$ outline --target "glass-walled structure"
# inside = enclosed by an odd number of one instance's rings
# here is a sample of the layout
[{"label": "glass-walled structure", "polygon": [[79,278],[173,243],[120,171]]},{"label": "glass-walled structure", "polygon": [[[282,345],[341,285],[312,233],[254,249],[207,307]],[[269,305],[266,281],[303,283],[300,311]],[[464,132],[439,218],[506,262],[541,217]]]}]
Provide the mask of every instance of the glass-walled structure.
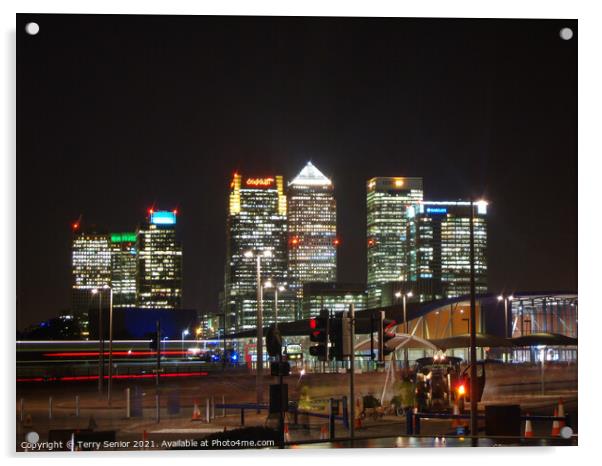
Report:
[{"label": "glass-walled structure", "polygon": [[381,306],[382,289],[385,283],[405,280],[401,273],[405,269],[406,251],[406,233],[407,225],[406,208],[421,201],[423,197],[423,178],[393,177],[376,177],[367,181],[367,280],[368,306],[372,308]]},{"label": "glass-walled structure", "polygon": [[[507,301],[511,318],[510,336],[518,337],[544,333],[564,335],[576,339],[578,335],[578,299],[577,295],[572,294],[523,296],[515,295],[512,299]],[[513,353],[513,359],[519,361],[540,361],[543,357],[547,361],[577,360],[577,347],[537,347],[535,348],[516,348]]]}]

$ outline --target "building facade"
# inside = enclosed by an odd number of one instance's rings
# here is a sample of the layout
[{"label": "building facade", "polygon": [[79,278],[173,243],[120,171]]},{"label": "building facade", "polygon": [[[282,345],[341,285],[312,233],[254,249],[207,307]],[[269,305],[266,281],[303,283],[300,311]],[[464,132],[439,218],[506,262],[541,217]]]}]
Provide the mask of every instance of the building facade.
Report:
[{"label": "building facade", "polygon": [[367,296],[365,284],[354,284],[327,282],[312,282],[304,284],[303,301],[303,314],[302,318],[305,319],[319,315],[321,309],[326,309],[332,312],[337,312],[348,311],[350,304],[354,304],[356,312],[367,308]]},{"label": "building facade", "polygon": [[[231,181],[229,199],[229,210],[227,220],[227,244],[224,293],[222,303],[228,331],[236,331],[255,327],[258,309],[257,294],[257,255],[260,255],[260,279],[262,283],[270,279],[276,286],[288,283],[287,264],[288,260],[287,239],[287,204],[283,176],[259,177],[247,177],[235,172]],[[285,304],[288,299],[281,299],[281,310],[280,319],[292,320],[294,316],[294,301],[290,311]],[[264,318],[264,324],[268,324],[270,319]],[[269,309],[266,302],[263,309]]]},{"label": "building facade", "polygon": [[125,232],[121,233],[110,233],[111,263],[111,285],[113,296],[113,307],[135,307],[137,298],[136,287],[137,253],[136,245],[137,241],[137,236],[135,232]]},{"label": "building facade", "polygon": [[[471,203],[466,201],[455,201],[443,202],[425,201],[409,207],[406,212],[407,224],[407,250],[403,285],[404,290],[412,291],[416,299],[422,301],[463,296],[470,293],[470,229]],[[487,293],[487,203],[482,200],[473,204],[474,214],[475,278],[476,293],[480,294]]]},{"label": "building facade", "polygon": [[77,223],[73,228],[72,251],[72,313],[85,316],[92,305],[93,294],[91,290],[102,290],[111,284],[111,252],[108,234],[102,231],[94,230],[81,230]]},{"label": "building facade", "polygon": [[182,297],[182,248],[176,237],[177,211],[157,211],[150,209],[147,223],[138,230],[136,247],[138,255],[137,266],[137,307],[144,308],[180,309]]},{"label": "building facade", "polygon": [[336,204],[333,185],[332,181],[322,174],[312,163],[308,162],[298,175],[288,184],[288,262],[290,278],[289,287],[294,291],[301,302],[303,294],[303,284],[312,282],[335,282],[337,274],[337,252],[338,240],[336,232]]},{"label": "building facade", "polygon": [[405,280],[403,273],[405,269],[407,220],[406,211],[407,207],[423,200],[423,182],[421,178],[395,177],[376,177],[367,181],[367,278],[368,308],[374,308],[382,305],[381,299],[384,285],[389,282]]}]

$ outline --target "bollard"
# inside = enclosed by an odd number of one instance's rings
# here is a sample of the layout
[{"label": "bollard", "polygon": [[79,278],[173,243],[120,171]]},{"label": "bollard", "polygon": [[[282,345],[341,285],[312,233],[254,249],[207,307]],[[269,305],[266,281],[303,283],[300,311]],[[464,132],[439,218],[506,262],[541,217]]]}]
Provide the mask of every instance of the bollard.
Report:
[{"label": "bollard", "polygon": [[160,423],[160,396],[161,395],[157,394],[155,396],[156,415],[156,422],[159,423]]},{"label": "bollard", "polygon": [[213,396],[211,396],[210,401],[211,410],[210,411],[211,418],[212,420],[215,419],[215,397]]},{"label": "bollard", "polygon": [[52,397],[49,397],[48,406],[48,412],[49,420],[53,419],[52,418]]},{"label": "bollard", "polygon": [[329,426],[329,438],[332,442],[335,438],[335,402],[334,398],[330,398],[330,405]]},{"label": "bollard", "polygon": [[129,387],[125,389],[126,408],[126,412],[125,415],[126,419],[130,419],[131,415],[131,396],[130,389]]},{"label": "bollard", "polygon": [[244,408],[241,408],[240,413],[240,422],[241,426],[244,426],[245,424],[245,419]]},{"label": "bollard", "polygon": [[413,435],[413,413],[411,409],[406,409],[405,413],[406,417],[406,434],[409,435]]},{"label": "bollard", "polygon": [[75,416],[78,417],[80,416],[80,399],[79,395],[76,395],[75,398]]},{"label": "bollard", "polygon": [[226,417],[226,412],[225,401],[225,397],[226,396],[222,395],[222,417]]},{"label": "bollard", "polygon": [[22,397],[20,400],[20,421],[23,422],[24,418],[24,400]]},{"label": "bollard", "polygon": [[343,396],[342,402],[343,410],[343,424],[346,429],[350,429],[349,420],[349,413],[348,409],[347,396]]},{"label": "bollard", "polygon": [[210,411],[210,400],[208,397],[206,400],[206,422],[209,423],[210,423],[211,418],[210,417],[211,412]]}]

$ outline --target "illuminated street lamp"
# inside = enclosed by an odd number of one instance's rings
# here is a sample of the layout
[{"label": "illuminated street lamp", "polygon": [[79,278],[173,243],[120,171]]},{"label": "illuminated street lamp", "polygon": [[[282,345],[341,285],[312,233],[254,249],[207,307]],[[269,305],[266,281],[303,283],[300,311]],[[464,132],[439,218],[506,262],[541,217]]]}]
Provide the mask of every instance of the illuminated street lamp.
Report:
[{"label": "illuminated street lamp", "polygon": [[258,251],[248,250],[243,255],[247,258],[256,258],[256,276],[257,298],[257,320],[256,318],[257,336],[256,351],[257,355],[256,382],[257,398],[258,412],[263,399],[263,289],[261,281],[261,258],[264,257],[268,258],[272,256],[271,250]]},{"label": "illuminated street lamp", "polygon": [[103,336],[102,313],[102,293],[99,293],[99,290],[95,288],[91,290],[92,295],[99,294],[99,306],[98,327],[99,349],[98,372],[98,392],[102,393],[103,389],[104,369],[104,343]]},{"label": "illuminated street lamp", "polygon": [[186,329],[184,329],[181,334],[181,350],[183,353],[184,349],[184,338],[190,334],[190,332],[188,328]]},{"label": "illuminated street lamp", "polygon": [[275,326],[277,329],[278,325],[278,296],[279,292],[284,292],[286,289],[284,285],[280,285],[276,286],[274,284],[271,280],[267,280],[264,284],[264,288],[268,289],[273,288],[274,288],[275,305]]},{"label": "illuminated street lamp", "polygon": [[[413,292],[411,291],[404,293],[398,290],[395,294],[396,299],[402,298],[403,310],[404,328],[404,332],[407,336],[408,332],[407,311],[407,298],[411,298],[413,296]],[[409,364],[408,351],[407,344],[404,348],[404,367],[406,371],[409,369]]]},{"label": "illuminated street lamp", "polygon": [[504,334],[505,338],[508,338],[508,302],[513,300],[513,295],[506,296],[502,295],[499,295],[497,299],[499,300],[497,301],[504,301]]},{"label": "illuminated street lamp", "polygon": [[[112,288],[106,284],[102,288],[109,291],[109,343],[108,384],[107,399],[110,406],[111,403],[112,375],[113,330],[113,295]],[[93,295],[99,294],[99,375],[99,380],[98,387],[99,393],[102,393],[104,374],[104,344],[102,318],[102,293],[97,289],[92,289],[91,291]]]}]

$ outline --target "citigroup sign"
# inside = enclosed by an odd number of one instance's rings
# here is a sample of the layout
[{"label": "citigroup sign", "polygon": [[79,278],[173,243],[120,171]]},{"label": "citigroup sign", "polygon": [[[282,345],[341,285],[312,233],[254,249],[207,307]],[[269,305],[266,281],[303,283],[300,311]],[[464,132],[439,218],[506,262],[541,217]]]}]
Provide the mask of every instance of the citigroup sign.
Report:
[{"label": "citigroup sign", "polygon": [[247,186],[256,187],[268,187],[273,185],[275,181],[273,177],[270,177],[266,178],[249,178],[245,181]]}]

